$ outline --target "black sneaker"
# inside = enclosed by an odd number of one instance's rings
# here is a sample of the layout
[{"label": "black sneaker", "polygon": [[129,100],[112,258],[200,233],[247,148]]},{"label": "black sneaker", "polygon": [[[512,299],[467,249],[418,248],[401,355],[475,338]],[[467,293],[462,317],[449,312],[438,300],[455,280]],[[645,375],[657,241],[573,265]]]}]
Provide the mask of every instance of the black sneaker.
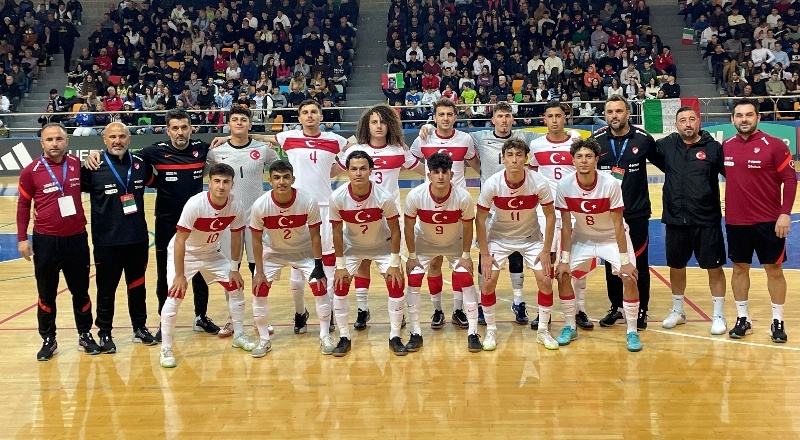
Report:
[{"label": "black sneaker", "polygon": [[451,320],[452,323],[459,328],[463,329],[467,329],[469,326],[469,324],[466,316],[462,309],[454,309]]},{"label": "black sneaker", "polygon": [[773,342],[778,343],[786,343],[788,338],[784,328],[784,322],[774,319],[771,328],[771,338]]},{"label": "black sneaker", "polygon": [[610,327],[620,323],[624,323],[625,319],[621,311],[619,311],[617,307],[612,307],[604,318],[600,319],[599,323],[601,327]]},{"label": "black sneaker", "polygon": [[202,332],[215,335],[219,333],[220,329],[212,320],[205,315],[201,315],[196,317],[193,327],[193,331]]},{"label": "black sneaker", "polygon": [[96,343],[91,333],[85,333],[79,335],[79,348],[83,349],[85,353],[92,355],[99,354],[101,350],[100,346]]},{"label": "black sneaker", "polygon": [[112,354],[116,353],[116,346],[110,333],[99,333],[98,335],[100,342],[100,352],[106,354]]},{"label": "black sneaker", "polygon": [[521,302],[520,304],[516,305],[512,303],[511,309],[515,314],[515,323],[522,325],[528,324],[529,320],[527,315],[526,304],[525,302]]},{"label": "black sneaker", "polygon": [[646,330],[648,321],[648,315],[646,310],[641,310],[640,308],[637,320],[637,330],[642,331],[642,330]]},{"label": "black sneaker", "polygon": [[423,339],[421,335],[412,333],[410,336],[409,342],[405,346],[408,352],[418,352],[423,345]]},{"label": "black sneaker", "polygon": [[[537,312],[536,316],[531,322],[530,326],[532,330],[538,330],[539,324],[539,317]],[[548,327],[552,322],[552,316],[551,316],[548,323]]]},{"label": "black sneaker", "polygon": [[58,345],[54,337],[47,336],[43,341],[42,347],[37,354],[37,361],[49,361],[54,355],[58,353]]},{"label": "black sneaker", "polygon": [[329,332],[332,333],[334,332],[336,327],[335,324],[335,320],[333,314],[331,316],[329,327]]},{"label": "black sneaker", "polygon": [[404,356],[408,354],[408,350],[402,342],[401,337],[394,337],[389,340],[389,347],[393,354],[397,356]]},{"label": "black sneaker", "polygon": [[158,343],[161,343],[162,341],[162,334],[161,327],[160,323],[155,337],[155,338]]},{"label": "black sneaker", "polygon": [[594,327],[594,325],[585,312],[580,311],[576,314],[575,321],[577,326],[584,330],[592,330]]},{"label": "black sneaker", "polygon": [[357,318],[354,324],[354,328],[357,330],[362,330],[366,329],[367,323],[371,317],[370,311],[366,310],[358,309]]},{"label": "black sneaker", "polygon": [[468,350],[471,352],[480,352],[483,350],[483,346],[480,340],[480,336],[477,334],[472,334],[468,336]]},{"label": "black sneaker", "polygon": [[435,310],[434,314],[432,315],[431,326],[432,329],[440,329],[444,327],[445,322],[445,318],[442,310]]},{"label": "black sneaker", "polygon": [[333,356],[337,357],[341,357],[345,356],[347,352],[351,351],[351,341],[349,338],[341,337],[337,345],[333,350]]},{"label": "black sneaker", "polygon": [[307,309],[305,309],[303,314],[295,313],[294,320],[294,334],[305,334],[307,331],[307,321],[310,315]]},{"label": "black sneaker", "polygon": [[[748,322],[746,317],[738,317],[735,325],[729,332],[730,338],[737,339],[743,339],[747,335],[752,334],[752,323]],[[781,331],[783,327],[781,324]]]},{"label": "black sneaker", "polygon": [[404,314],[401,324],[401,328],[405,328],[407,324],[405,315]]},{"label": "black sneaker", "polygon": [[478,324],[481,325],[486,325],[486,322],[482,306],[479,305],[478,308]]},{"label": "black sneaker", "polygon": [[157,345],[158,341],[146,327],[142,327],[138,328],[134,328],[132,342],[136,343],[140,343],[147,346]]}]

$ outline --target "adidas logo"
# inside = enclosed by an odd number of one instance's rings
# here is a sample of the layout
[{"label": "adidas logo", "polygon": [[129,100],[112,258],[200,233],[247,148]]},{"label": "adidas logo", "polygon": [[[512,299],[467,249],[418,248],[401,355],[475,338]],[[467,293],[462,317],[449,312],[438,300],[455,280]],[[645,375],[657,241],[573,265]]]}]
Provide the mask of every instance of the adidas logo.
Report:
[{"label": "adidas logo", "polygon": [[21,141],[13,147],[10,152],[0,156],[0,171],[17,171],[21,170],[34,161]]}]

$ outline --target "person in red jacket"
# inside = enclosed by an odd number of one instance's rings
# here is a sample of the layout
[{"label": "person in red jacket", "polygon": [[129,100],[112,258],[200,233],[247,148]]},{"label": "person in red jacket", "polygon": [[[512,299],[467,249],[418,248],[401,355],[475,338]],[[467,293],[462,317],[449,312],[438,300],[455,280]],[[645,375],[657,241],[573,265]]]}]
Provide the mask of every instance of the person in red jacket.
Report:
[{"label": "person in red jacket", "polygon": [[108,56],[106,48],[101,48],[99,56],[95,57],[95,63],[104,74],[108,75],[113,65],[112,59]]},{"label": "person in red jacket", "polygon": [[668,74],[675,76],[676,74],[676,67],[674,63],[674,59],[670,52],[670,46],[665,45],[661,54],[657,55],[655,62],[655,68],[658,73],[662,75]]},{"label": "person in red jacket", "polygon": [[123,102],[121,98],[116,91],[116,86],[110,85],[107,89],[107,95],[103,99],[104,107],[106,111],[121,111],[123,107]]}]

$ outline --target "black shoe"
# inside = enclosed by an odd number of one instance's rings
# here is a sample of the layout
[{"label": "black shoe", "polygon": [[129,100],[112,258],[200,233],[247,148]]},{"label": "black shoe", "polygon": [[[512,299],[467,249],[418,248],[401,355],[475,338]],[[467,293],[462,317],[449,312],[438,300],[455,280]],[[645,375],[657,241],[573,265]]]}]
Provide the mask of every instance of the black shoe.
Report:
[{"label": "black shoe", "polygon": [[586,313],[580,310],[576,315],[575,320],[577,326],[584,330],[593,330],[594,326],[593,322],[589,319]]},{"label": "black shoe", "polygon": [[354,328],[357,330],[364,330],[367,326],[367,322],[371,319],[371,315],[369,310],[364,310],[358,309],[357,318],[354,324]]},{"label": "black shoe", "polygon": [[[738,317],[735,325],[729,332],[729,337],[735,339],[743,339],[747,335],[752,334],[752,323],[748,322],[746,317]],[[781,324],[781,331],[783,326]]]},{"label": "black shoe", "polygon": [[142,343],[143,345],[150,346],[155,345],[159,342],[157,340],[146,327],[141,327],[139,328],[134,328],[132,342],[137,343]]},{"label": "black shoe", "polygon": [[99,354],[101,350],[100,346],[96,343],[91,333],[90,332],[81,334],[79,336],[79,348],[83,349],[85,353],[92,355]]},{"label": "black shoe", "polygon": [[468,350],[471,352],[479,352],[483,350],[483,346],[480,340],[480,336],[477,334],[472,334],[468,336]]},{"label": "black shoe", "polygon": [[469,326],[469,324],[466,316],[462,309],[457,309],[453,311],[451,322],[459,328],[463,329],[467,329]]},{"label": "black shoe", "polygon": [[335,325],[335,321],[333,315],[332,313],[329,326],[329,332],[332,333],[334,332],[336,327]]},{"label": "black shoe", "polygon": [[431,328],[434,329],[442,329],[445,323],[445,318],[442,310],[435,310],[434,314],[432,315]]},{"label": "black shoe", "polygon": [[784,328],[784,322],[774,319],[771,328],[771,338],[773,342],[778,343],[786,343],[788,338]]},{"label": "black shoe", "polygon": [[337,345],[333,350],[333,356],[338,357],[343,357],[346,353],[350,351],[351,347],[351,341],[349,338],[341,337]]},{"label": "black shoe", "polygon": [[599,320],[600,327],[610,327],[625,321],[624,317],[621,311],[618,310],[618,308],[612,306],[607,315],[603,318]]},{"label": "black shoe", "polygon": [[637,320],[637,330],[642,331],[642,330],[646,330],[648,321],[648,315],[646,310],[641,310],[640,308]]},{"label": "black shoe", "polygon": [[[531,329],[536,330],[538,330],[539,324],[539,317],[537,312],[535,319],[534,317],[534,320],[532,320],[530,325]],[[552,323],[552,315],[549,319],[548,326]]]},{"label": "black shoe", "polygon": [[511,309],[515,314],[515,323],[522,325],[528,324],[529,320],[527,315],[526,304],[525,302],[521,302],[520,304],[516,305],[512,303]]},{"label": "black shoe", "polygon": [[215,335],[219,333],[220,329],[212,320],[205,315],[201,315],[196,317],[193,327],[193,331],[202,332]]},{"label": "black shoe", "polygon": [[481,325],[486,325],[486,322],[483,310],[481,306],[479,304],[478,309],[478,324]]},{"label": "black shoe", "polygon": [[303,314],[295,313],[294,320],[294,334],[305,334],[307,331],[307,321],[310,315],[307,309],[305,309]]},{"label": "black shoe", "polygon": [[37,361],[49,361],[54,355],[58,353],[58,345],[54,337],[49,336],[44,339],[41,350],[37,353]]},{"label": "black shoe", "polygon": [[158,343],[161,343],[162,341],[162,334],[161,327],[160,323],[155,337],[155,338]]},{"label": "black shoe", "polygon": [[405,328],[407,324],[406,319],[404,314],[401,324],[401,328]]},{"label": "black shoe", "polygon": [[397,356],[404,356],[408,354],[408,350],[402,342],[401,337],[394,337],[389,340],[389,347],[393,354]]},{"label": "black shoe", "polygon": [[408,352],[418,352],[423,345],[423,339],[421,335],[412,333],[410,336],[409,342],[405,345]]},{"label": "black shoe", "polygon": [[112,354],[116,353],[116,346],[110,333],[99,333],[98,335],[100,342],[100,352],[106,354]]}]

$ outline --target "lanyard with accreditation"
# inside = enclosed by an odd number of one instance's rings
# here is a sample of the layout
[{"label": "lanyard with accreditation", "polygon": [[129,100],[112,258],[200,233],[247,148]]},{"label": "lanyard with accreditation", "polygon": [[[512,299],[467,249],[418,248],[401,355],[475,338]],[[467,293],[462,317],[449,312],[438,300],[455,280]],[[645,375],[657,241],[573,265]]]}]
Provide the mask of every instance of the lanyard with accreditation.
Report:
[{"label": "lanyard with accreditation", "polygon": [[117,180],[125,190],[125,194],[121,195],[120,198],[122,205],[123,213],[126,215],[134,214],[138,211],[134,195],[129,193],[129,188],[131,179],[133,164],[132,154],[128,151],[128,155],[130,160],[130,165],[127,171],[127,178],[124,182],[121,177],[110,160],[107,152],[103,152],[104,156],[106,162]]},{"label": "lanyard with accreditation", "polygon": [[61,195],[58,199],[59,210],[62,217],[67,217],[77,214],[76,206],[72,196],[70,195],[65,195],[64,186],[67,182],[67,170],[68,166],[66,162],[66,157],[62,159],[62,178],[63,184],[58,181],[50,166],[49,165],[43,155],[40,157],[40,161],[48,172],[56,188],[60,191]]},{"label": "lanyard with accreditation", "polygon": [[622,182],[625,172],[624,168],[619,166],[619,163],[624,154],[626,150],[629,139],[625,139],[620,150],[619,154],[617,154],[616,143],[614,139],[611,139],[610,142],[611,148],[616,161],[616,166],[612,167],[611,171],[611,175]]}]

